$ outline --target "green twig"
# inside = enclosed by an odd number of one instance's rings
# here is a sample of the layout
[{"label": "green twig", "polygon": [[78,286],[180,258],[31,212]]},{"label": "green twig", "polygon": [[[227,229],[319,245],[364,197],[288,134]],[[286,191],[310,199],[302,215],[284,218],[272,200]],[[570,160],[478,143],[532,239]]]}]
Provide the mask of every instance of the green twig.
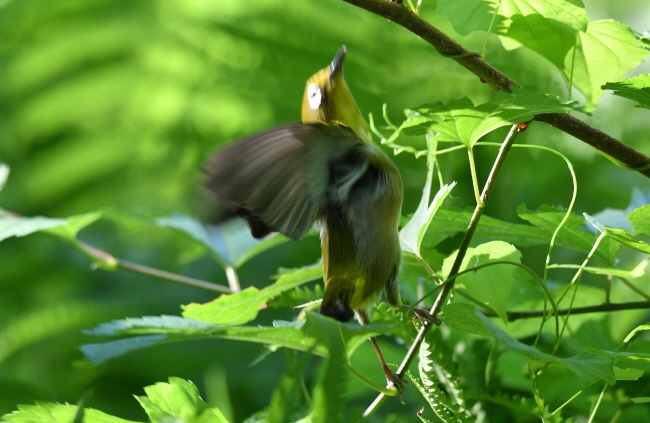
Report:
[{"label": "green twig", "polygon": [[189,277],[157,269],[120,259],[113,256],[107,252],[81,241],[77,241],[76,246],[82,250],[85,254],[92,259],[98,260],[101,262],[107,262],[114,263],[117,267],[137,273],[187,285],[207,290],[225,293],[235,292],[227,287],[202,280]]}]

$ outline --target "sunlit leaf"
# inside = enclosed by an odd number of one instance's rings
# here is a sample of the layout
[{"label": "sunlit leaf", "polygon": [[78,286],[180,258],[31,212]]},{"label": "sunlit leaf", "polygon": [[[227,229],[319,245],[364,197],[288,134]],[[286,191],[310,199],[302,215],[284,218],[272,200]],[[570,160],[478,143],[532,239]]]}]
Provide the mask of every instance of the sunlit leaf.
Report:
[{"label": "sunlit leaf", "polygon": [[[480,30],[487,31],[497,10],[498,4],[498,0],[469,0],[461,2],[453,0],[440,0],[437,2],[436,13],[440,16],[447,18],[452,25],[455,31],[462,35],[466,35],[473,31]],[[498,16],[499,19],[494,27],[498,27],[500,21],[503,20],[502,16]]]},{"label": "sunlit leaf", "polygon": [[375,323],[361,326],[356,323],[341,323],[319,314],[307,313],[306,322],[275,322],[274,327],[252,326],[222,326],[174,316],[152,317],[121,320],[103,324],[88,333],[96,335],[111,336],[138,335],[133,337],[99,344],[85,344],[81,348],[85,356],[95,364],[100,364],[108,360],[139,349],[163,343],[210,338],[219,338],[274,345],[311,353],[323,357],[329,357],[329,348],[343,348],[347,355],[351,355],[361,343],[370,337],[390,332],[399,326],[395,323]]},{"label": "sunlit leaf", "polygon": [[618,79],[604,84],[601,88],[604,90],[612,90],[614,95],[620,96],[637,102],[636,107],[650,109],[650,75],[644,74],[625,79]]},{"label": "sunlit leaf", "polygon": [[634,68],[647,57],[650,52],[643,48],[643,42],[638,39],[629,27],[619,22],[611,20],[589,22],[586,33],[579,33],[580,42],[575,57],[575,66],[571,66],[572,55],[567,56],[566,60],[567,64],[562,72],[567,80],[572,79],[574,84],[585,96],[590,103],[595,104],[605,92],[600,88],[606,83],[622,76]]},{"label": "sunlit leaf", "polygon": [[631,211],[627,216],[630,222],[634,228],[636,232],[642,233],[646,235],[650,235],[650,205],[644,205]]},{"label": "sunlit leaf", "polygon": [[[2,421],[9,423],[46,423],[73,422],[78,411],[78,407],[74,405],[41,402],[36,405],[19,405],[17,411],[2,416]],[[134,421],[122,419],[91,408],[86,408],[84,411],[84,423],[137,423]]]},{"label": "sunlit leaf", "polygon": [[495,94],[492,101],[476,106],[467,98],[456,100],[446,103],[437,103],[424,105],[414,110],[407,111],[407,119],[400,129],[407,134],[422,134],[428,131],[434,131],[438,140],[444,142],[459,142],[470,148],[482,137],[498,128],[532,120],[536,114],[551,113],[574,110],[576,106],[572,103],[563,103],[555,96],[533,92],[525,91],[511,94],[500,92]]},{"label": "sunlit leaf", "polygon": [[101,217],[101,212],[96,212],[70,217],[64,219],[39,217],[20,217],[5,213],[0,215],[0,240],[14,236],[19,237],[46,230],[51,233],[58,235],[70,240],[75,238],[78,231],[91,224]]},{"label": "sunlit leaf", "polygon": [[247,288],[240,292],[232,294],[224,294],[209,303],[201,304],[195,303],[183,306],[183,316],[189,318],[215,324],[228,325],[238,325],[246,323],[256,318],[260,309],[264,307],[268,301],[284,292],[288,291],[305,283],[322,277],[322,266],[318,265],[283,272],[276,282],[261,290],[254,287]]},{"label": "sunlit leaf", "polygon": [[415,212],[406,225],[404,226],[399,235],[403,250],[406,250],[418,256],[420,255],[420,247],[425,234],[436,214],[440,208],[444,200],[449,194],[454,187],[455,183],[444,185],[436,194],[430,205],[429,202],[433,173],[434,161],[431,155],[428,158],[428,170],[427,177],[420,202]]},{"label": "sunlit leaf", "polygon": [[570,50],[574,47],[578,33],[587,30],[588,17],[580,1],[554,0],[504,0],[501,4],[500,13],[509,18],[504,24],[504,28],[499,33],[515,40],[546,58],[559,69],[563,69],[565,65],[565,59]]},{"label": "sunlit leaf", "polygon": [[160,382],[144,388],[146,396],[135,396],[140,403],[149,417],[150,421],[162,423],[173,421],[193,422],[200,423],[205,422],[228,423],[224,415],[217,409],[202,400],[196,386],[191,382],[172,376],[167,383]]}]

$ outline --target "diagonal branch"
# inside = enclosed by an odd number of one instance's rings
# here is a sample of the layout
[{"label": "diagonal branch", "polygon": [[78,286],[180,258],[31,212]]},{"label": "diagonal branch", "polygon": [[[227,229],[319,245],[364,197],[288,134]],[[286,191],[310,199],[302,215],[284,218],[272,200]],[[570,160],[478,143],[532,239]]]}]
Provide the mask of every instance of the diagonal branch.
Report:
[{"label": "diagonal branch", "polygon": [[[398,3],[385,0],[343,0],[346,2],[364,9],[390,20],[414,33],[430,44],[441,54],[449,57],[479,77],[481,81],[490,85],[493,89],[507,92],[511,92],[511,86],[520,87],[517,83],[489,64],[476,54],[471,52],[451,38],[415,14],[408,8]],[[650,177],[650,158],[635,150],[618,140],[580,120],[565,113],[551,113],[536,116],[536,120],[546,123],[590,145],[614,159],[627,168],[637,170],[645,176]]]}]

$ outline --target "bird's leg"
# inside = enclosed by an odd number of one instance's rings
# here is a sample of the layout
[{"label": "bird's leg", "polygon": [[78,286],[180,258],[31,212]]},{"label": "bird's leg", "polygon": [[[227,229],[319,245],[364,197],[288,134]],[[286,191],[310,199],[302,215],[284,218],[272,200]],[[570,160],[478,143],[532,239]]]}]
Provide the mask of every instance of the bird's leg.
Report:
[{"label": "bird's leg", "polygon": [[[396,372],[389,368],[386,362],[376,339],[376,337],[370,337],[369,339],[376,353],[384,372],[387,381],[390,388],[391,385],[399,389],[403,389],[405,385],[403,380],[398,376]],[[370,323],[370,319],[365,311],[357,311],[357,318],[360,324],[364,325]]]}]

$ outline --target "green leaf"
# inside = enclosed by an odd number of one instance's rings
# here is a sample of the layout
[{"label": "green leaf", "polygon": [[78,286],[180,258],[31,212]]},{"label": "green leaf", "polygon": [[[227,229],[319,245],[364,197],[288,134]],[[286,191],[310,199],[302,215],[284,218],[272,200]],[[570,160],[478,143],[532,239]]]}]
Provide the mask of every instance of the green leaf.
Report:
[{"label": "green leaf", "polygon": [[637,38],[632,30],[627,26],[619,22],[611,20],[589,22],[587,32],[578,34],[580,41],[575,56],[575,65],[572,73],[571,64],[572,56],[568,55],[566,59],[567,64],[563,70],[564,76],[568,81],[572,78],[574,85],[586,96],[588,103],[595,104],[604,93],[601,88],[606,82],[619,78],[634,68],[645,59],[650,52],[643,48],[643,42]]},{"label": "green leaf", "polygon": [[[2,421],[9,423],[50,423],[73,422],[79,408],[75,405],[47,403],[43,402],[36,405],[19,405],[18,410],[2,416]],[[133,421],[119,418],[94,409],[85,408],[84,413],[84,423],[136,423]]]},{"label": "green leaf", "polygon": [[567,111],[575,109],[575,103],[563,103],[555,96],[528,91],[510,93],[497,92],[491,101],[480,105],[476,106],[467,98],[456,100],[446,103],[437,103],[424,105],[414,110],[407,110],[407,119],[400,128],[407,134],[415,135],[433,131],[437,133],[436,138],[442,142],[459,142],[470,148],[482,137],[498,128],[532,120],[536,114]]},{"label": "green leaf", "polygon": [[471,304],[458,302],[451,302],[453,303],[446,305],[443,311],[447,321],[455,329],[472,333],[485,337],[489,337],[490,333],[483,321],[477,315],[475,306]]},{"label": "green leaf", "polygon": [[[569,358],[561,358],[543,352],[534,347],[522,343],[509,335],[476,309],[472,304],[459,304],[452,314],[447,314],[447,310],[453,303],[444,308],[446,319],[451,322],[452,326],[460,329],[461,327],[470,328],[470,332],[482,335],[487,331],[490,337],[502,344],[505,350],[509,350],[538,361],[559,364],[564,366],[586,381],[591,383],[603,380],[612,385],[615,381],[613,366],[613,360],[620,358],[613,353],[600,351],[585,351]],[[460,324],[456,327],[456,319],[460,319]],[[473,313],[475,317],[466,315]],[[628,358],[628,354],[623,357]]]},{"label": "green leaf", "polygon": [[629,231],[622,229],[605,228],[605,232],[607,236],[628,247],[644,253],[646,254],[650,254],[650,245],[642,241],[636,240]]},{"label": "green leaf", "polygon": [[432,155],[429,155],[427,160],[428,170],[427,177],[419,205],[412,217],[399,233],[400,240],[402,249],[409,251],[415,255],[420,257],[420,247],[425,234],[432,221],[442,205],[443,202],[448,196],[456,183],[447,184],[441,187],[430,204],[429,203],[432,181],[433,171],[435,163]]},{"label": "green leaf", "polygon": [[[341,323],[316,313],[307,313],[306,322],[293,322],[275,321],[273,327],[253,326],[221,326],[175,316],[147,317],[114,321],[100,325],[87,333],[94,335],[111,336],[142,335],[101,344],[85,344],[81,348],[85,356],[95,364],[100,364],[108,360],[138,349],[164,343],[207,338],[218,338],[268,344],[297,350],[328,358],[330,346],[343,346],[347,354],[351,355],[358,346],[368,338],[396,330],[400,324],[390,322],[384,323],[375,323],[361,326],[355,323]],[[334,338],[326,338],[334,333]]]},{"label": "green leaf", "polygon": [[627,216],[627,217],[634,228],[637,232],[647,235],[650,235],[650,205],[644,205],[631,211]]},{"label": "green leaf", "polygon": [[246,323],[256,318],[260,309],[271,299],[285,292],[308,282],[322,277],[322,265],[317,265],[283,272],[276,282],[261,290],[254,287],[247,288],[240,292],[233,294],[224,294],[209,303],[201,304],[194,303],[183,306],[183,316],[189,318],[215,324],[228,325],[238,325]]},{"label": "green leaf", "polygon": [[650,74],[643,74],[625,79],[618,79],[607,83],[602,86],[601,89],[606,90],[612,90],[614,95],[630,99],[637,102],[636,107],[650,109]]},{"label": "green leaf", "polygon": [[31,234],[40,231],[44,231],[61,236],[68,240],[74,239],[79,230],[91,224],[101,217],[101,212],[96,212],[69,217],[64,219],[39,217],[20,217],[6,213],[0,213],[0,241],[13,236],[19,237]]},{"label": "green leaf", "polygon": [[228,423],[223,414],[217,409],[204,402],[200,397],[199,391],[193,383],[176,377],[171,377],[168,384],[161,382],[145,387],[146,396],[135,396],[140,403],[149,417],[151,422],[160,423],[175,421],[193,423],[213,422],[218,423]]},{"label": "green leaf", "polygon": [[95,212],[74,216],[66,219],[66,224],[64,225],[53,227],[45,231],[62,237],[71,241],[75,239],[79,231],[95,222],[102,216],[102,212]]},{"label": "green leaf", "polygon": [[[564,247],[569,248],[585,253],[591,251],[596,239],[595,235],[587,231],[584,218],[571,213],[568,219],[562,227],[556,238],[557,245]],[[544,229],[547,233],[552,234],[564,218],[566,212],[554,208],[549,206],[542,205],[539,210],[527,210],[524,205],[520,205],[517,210],[517,215],[521,218],[540,228]],[[594,256],[608,264],[612,262],[611,258],[607,251],[603,248],[598,248]]]},{"label": "green leaf", "polygon": [[614,371],[616,380],[637,380],[644,375],[644,369],[628,368],[624,368],[614,367]]},{"label": "green leaf", "polygon": [[568,52],[574,47],[577,33],[587,30],[588,18],[581,1],[551,0],[503,0],[501,4],[500,13],[508,19],[498,32],[521,43],[521,44],[545,57],[559,69],[563,70]]},{"label": "green leaf", "polygon": [[[507,222],[484,215],[481,219],[474,235],[473,240],[478,243],[484,243],[495,239],[499,239],[513,244],[522,247],[548,244],[551,236],[548,232],[540,228],[530,225]],[[435,238],[432,245],[435,245],[444,239],[467,230],[467,227],[473,212],[472,210],[468,209],[462,211],[455,209],[441,209],[436,214],[433,220],[432,226],[435,232]]]},{"label": "green leaf", "polygon": [[245,223],[240,219],[232,219],[216,226],[206,225],[199,221],[183,214],[176,213],[171,216],[161,217],[155,220],[156,225],[175,229],[204,246],[214,253],[223,267],[232,267],[236,269],[255,256],[271,248],[288,241],[288,238],[280,234],[274,234],[263,240],[258,240],[253,237]]},{"label": "green leaf", "polygon": [[[485,267],[473,272],[465,273],[457,278],[457,283],[462,283],[472,295],[492,308],[504,322],[508,322],[506,310],[512,287],[514,265],[499,264]],[[500,241],[493,241],[467,250],[460,270],[463,271],[469,268],[483,265],[495,261],[508,261],[520,263],[521,253],[510,244]],[[453,254],[444,261],[443,272],[447,276],[457,255]]]},{"label": "green leaf", "polygon": [[[437,416],[444,422],[471,422],[476,421],[476,416],[472,416],[472,412],[467,408],[459,379],[458,365],[452,357],[454,352],[449,349],[445,348],[445,341],[441,340],[440,331],[429,331],[421,344],[418,352],[419,360],[418,366],[421,384],[411,377],[416,386]],[[443,366],[442,362],[448,366]]]},{"label": "green leaf", "polygon": [[[436,12],[439,16],[447,18],[457,33],[461,35],[467,35],[473,31],[480,30],[487,31],[497,10],[498,0],[468,0],[461,2],[454,0],[439,0],[437,3]],[[500,15],[494,27],[498,27],[500,21],[503,21]]]}]

